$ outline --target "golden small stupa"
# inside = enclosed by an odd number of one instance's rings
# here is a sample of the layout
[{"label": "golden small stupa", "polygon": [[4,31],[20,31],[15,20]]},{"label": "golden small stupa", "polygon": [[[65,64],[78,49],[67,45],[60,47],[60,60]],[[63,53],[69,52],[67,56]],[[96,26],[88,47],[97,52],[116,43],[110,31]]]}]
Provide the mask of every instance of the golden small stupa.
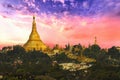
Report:
[{"label": "golden small stupa", "polygon": [[38,50],[36,51],[41,50],[43,51],[46,50],[47,47],[46,46],[42,41],[43,40],[41,40],[36,28],[35,16],[33,16],[32,30],[31,35],[30,33],[29,39],[23,46],[26,51]]}]

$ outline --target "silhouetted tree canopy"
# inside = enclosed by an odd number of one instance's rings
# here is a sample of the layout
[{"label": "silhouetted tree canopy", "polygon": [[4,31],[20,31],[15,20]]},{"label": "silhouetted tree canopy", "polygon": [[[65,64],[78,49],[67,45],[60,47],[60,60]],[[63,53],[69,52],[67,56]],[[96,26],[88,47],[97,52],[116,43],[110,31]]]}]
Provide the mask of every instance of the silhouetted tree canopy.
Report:
[{"label": "silhouetted tree canopy", "polygon": [[72,48],[72,53],[76,55],[80,55],[82,51],[82,47],[81,44],[77,44],[79,45],[74,45]]},{"label": "silhouetted tree canopy", "polygon": [[[93,45],[86,48],[83,48],[79,43],[78,45],[74,45],[72,48],[70,45],[67,45],[65,49],[59,53],[55,55],[50,57],[45,53],[41,51],[32,51],[26,52],[22,46],[18,45],[12,47],[8,46],[9,47],[3,47],[3,48],[0,54],[0,74],[4,74],[5,75],[3,79],[4,80],[36,80],[34,79],[42,80],[46,79],[55,80],[120,80],[120,53],[118,49],[114,46],[108,49],[108,51],[105,49],[100,48],[100,46],[98,45]],[[75,56],[80,56],[81,53],[85,56],[89,58],[93,58],[97,60],[96,61],[95,63],[86,63],[88,64],[92,64],[92,67],[89,68],[84,70],[73,71],[63,70],[61,66],[59,66],[59,63],[76,62],[76,60],[69,58],[67,54],[71,54]],[[58,63],[55,65],[53,65],[54,60],[55,61]],[[58,45],[57,47],[56,45],[54,49],[59,49]],[[70,53],[70,49],[72,50]],[[52,53],[52,50],[51,51]]]}]

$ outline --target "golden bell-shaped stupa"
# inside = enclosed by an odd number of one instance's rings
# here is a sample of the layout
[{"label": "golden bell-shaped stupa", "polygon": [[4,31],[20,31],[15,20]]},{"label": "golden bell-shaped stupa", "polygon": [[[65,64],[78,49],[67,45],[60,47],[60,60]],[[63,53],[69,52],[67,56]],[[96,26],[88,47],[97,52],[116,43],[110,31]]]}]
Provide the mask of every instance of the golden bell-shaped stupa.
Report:
[{"label": "golden bell-shaped stupa", "polygon": [[35,19],[35,16],[33,16],[32,30],[32,31],[27,42],[23,45],[24,49],[27,51],[38,50],[36,51],[41,50],[43,51],[46,50],[47,47],[46,46],[42,41],[40,38],[40,37],[37,31]]}]

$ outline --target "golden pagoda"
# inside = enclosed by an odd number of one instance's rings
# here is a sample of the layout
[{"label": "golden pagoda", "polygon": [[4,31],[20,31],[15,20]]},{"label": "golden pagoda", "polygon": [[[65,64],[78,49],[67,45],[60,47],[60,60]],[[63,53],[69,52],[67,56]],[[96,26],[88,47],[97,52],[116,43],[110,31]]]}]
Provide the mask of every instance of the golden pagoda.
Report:
[{"label": "golden pagoda", "polygon": [[31,35],[30,33],[29,39],[23,46],[26,51],[38,50],[36,51],[41,50],[43,51],[46,50],[47,47],[46,46],[42,41],[40,38],[40,37],[37,31],[35,19],[35,16],[33,16],[32,30]]}]

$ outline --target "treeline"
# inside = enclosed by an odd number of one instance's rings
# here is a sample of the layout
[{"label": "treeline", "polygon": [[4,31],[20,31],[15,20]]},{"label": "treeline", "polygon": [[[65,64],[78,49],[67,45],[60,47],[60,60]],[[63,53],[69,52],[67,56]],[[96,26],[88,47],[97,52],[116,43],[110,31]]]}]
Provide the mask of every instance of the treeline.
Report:
[{"label": "treeline", "polygon": [[[4,75],[3,80],[120,80],[120,69],[119,71],[120,65],[120,51],[114,46],[108,49],[103,49],[98,45],[92,45],[86,48],[80,45],[80,44],[72,46],[71,47],[68,43],[65,48],[62,49],[57,46],[56,48],[56,46],[52,49],[49,51],[56,49],[60,50],[60,52],[55,55],[51,57],[49,56],[45,53],[41,51],[32,51],[26,52],[23,47],[22,47],[18,45],[11,47],[3,47],[3,48],[0,52],[0,75]],[[62,67],[57,64],[59,63],[70,62],[75,62],[80,63],[76,61],[78,60],[70,59],[69,56],[68,58],[66,53],[68,53],[72,54],[76,56],[81,56],[79,55],[85,56],[89,58],[93,58],[97,60],[96,61],[90,69],[77,71],[73,72],[62,70]],[[55,60],[56,62],[54,62]],[[56,63],[57,61],[58,63]]]}]

